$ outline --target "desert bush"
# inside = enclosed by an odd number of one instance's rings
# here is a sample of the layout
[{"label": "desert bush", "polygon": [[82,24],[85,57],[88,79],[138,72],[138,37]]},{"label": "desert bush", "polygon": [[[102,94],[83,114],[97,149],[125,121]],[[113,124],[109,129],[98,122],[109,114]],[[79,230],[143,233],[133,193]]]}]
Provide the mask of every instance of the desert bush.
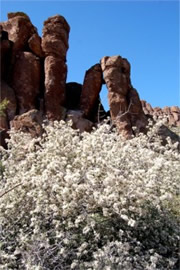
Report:
[{"label": "desert bush", "polygon": [[161,140],[156,133],[158,125],[152,127],[147,135],[140,134],[127,142],[114,131],[110,133],[108,124],[101,125],[90,134],[86,133],[80,134],[62,121],[43,126],[45,131],[41,138],[32,138],[27,134],[12,131],[7,150],[2,150],[2,162],[4,169],[0,182],[0,269],[25,269],[32,270],[45,269],[106,270],[129,270],[140,269],[144,270],[163,269],[178,269],[179,219],[178,205],[180,158],[177,148],[177,144],[172,144],[171,139],[166,146],[161,146]]},{"label": "desert bush", "polygon": [[176,126],[178,127],[170,127],[171,130],[179,136],[180,136],[180,126]]}]

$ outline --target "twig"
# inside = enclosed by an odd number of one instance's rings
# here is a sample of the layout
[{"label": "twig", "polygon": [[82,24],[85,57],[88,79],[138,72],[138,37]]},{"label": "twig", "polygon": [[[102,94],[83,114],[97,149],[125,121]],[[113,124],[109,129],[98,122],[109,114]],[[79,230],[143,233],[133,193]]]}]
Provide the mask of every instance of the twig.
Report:
[{"label": "twig", "polygon": [[11,191],[17,187],[23,184],[21,183],[20,183],[16,185],[10,189],[6,191],[2,194],[1,193],[0,198],[4,197],[3,196]]}]

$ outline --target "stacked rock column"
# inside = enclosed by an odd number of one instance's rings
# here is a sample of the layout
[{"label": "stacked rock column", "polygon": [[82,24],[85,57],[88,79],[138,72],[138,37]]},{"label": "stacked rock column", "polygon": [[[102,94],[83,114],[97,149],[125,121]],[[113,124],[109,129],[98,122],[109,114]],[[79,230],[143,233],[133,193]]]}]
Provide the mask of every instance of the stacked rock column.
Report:
[{"label": "stacked rock column", "polygon": [[129,90],[131,86],[130,79],[130,66],[127,60],[122,58],[120,56],[106,57],[101,58],[101,66],[106,84],[108,89],[108,98],[110,110],[111,117],[116,126],[118,130],[123,136],[127,138],[131,136],[132,132],[130,118],[128,110],[128,104],[127,95]]},{"label": "stacked rock column", "polygon": [[86,71],[82,88],[82,91],[80,99],[80,108],[83,113],[84,117],[89,118],[97,102],[102,86],[103,81],[102,70],[100,64],[96,64]]},{"label": "stacked rock column", "polygon": [[46,114],[49,120],[59,120],[63,119],[64,115],[65,92],[67,72],[66,58],[66,54],[68,49],[68,40],[70,28],[66,20],[61,15],[57,15],[49,18],[44,23],[43,33],[42,40],[42,48],[45,55],[44,72],[45,70],[45,108]]},{"label": "stacked rock column", "polygon": [[147,124],[147,120],[145,115],[142,109],[141,100],[140,102],[139,96],[136,90],[132,87],[130,77],[130,65],[127,59],[123,58],[120,56],[106,57],[101,58],[101,67],[103,71],[104,79],[106,83],[108,90],[108,97],[111,117],[119,132],[126,138],[130,138],[134,133],[132,127],[136,126],[138,132],[144,131]]}]

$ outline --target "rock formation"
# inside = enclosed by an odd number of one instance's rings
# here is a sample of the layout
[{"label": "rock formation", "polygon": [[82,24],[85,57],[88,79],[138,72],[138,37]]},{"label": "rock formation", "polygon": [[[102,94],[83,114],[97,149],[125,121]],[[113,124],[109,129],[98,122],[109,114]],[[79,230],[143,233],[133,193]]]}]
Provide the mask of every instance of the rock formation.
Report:
[{"label": "rock formation", "polygon": [[12,88],[14,89],[18,102],[18,108],[19,114],[21,114],[35,108],[36,100],[37,96],[39,95],[40,89],[40,85],[41,71],[40,62],[39,58],[34,55],[33,53],[29,52],[19,52],[16,56],[16,60],[14,65],[14,69],[12,79]]},{"label": "rock formation", "polygon": [[45,62],[44,66],[45,76],[45,108],[47,117],[51,120],[59,120],[64,118],[64,108],[63,108],[65,101],[65,93],[67,72],[66,59],[66,55],[68,48],[68,40],[70,28],[65,18],[59,15],[57,15],[50,18],[44,22],[43,34],[42,39],[42,49],[45,55]]},{"label": "rock formation", "polygon": [[11,122],[11,127],[12,127],[16,130],[20,130],[25,132],[29,132],[32,136],[33,137],[40,136],[42,133],[42,124],[43,120],[42,116],[39,111],[34,109],[35,110],[31,110],[21,115],[15,116],[15,117]]},{"label": "rock formation", "polygon": [[116,125],[120,133],[124,135],[124,137],[129,138],[133,135],[133,131],[132,127],[135,126],[138,128],[138,131],[144,131],[147,124],[147,120],[142,109],[142,107],[137,91],[132,87],[130,77],[130,65],[128,61],[120,56],[109,57],[108,56],[101,59],[101,65],[104,77],[108,90],[108,95],[111,118]]},{"label": "rock formation", "polygon": [[150,104],[143,100],[141,100],[142,105],[144,113],[148,116],[148,115],[152,116],[155,120],[158,120],[160,118],[166,118],[167,120],[167,124],[171,126],[180,126],[180,108],[176,106],[172,106],[172,107],[165,106],[164,108],[156,107],[152,108]]},{"label": "rock formation", "polygon": [[103,79],[102,72],[100,64],[97,64],[93,66],[88,70],[86,71],[82,88],[82,91],[80,99],[80,109],[82,110],[85,117],[89,117],[94,107],[94,105],[99,96],[99,94],[101,90]]},{"label": "rock formation", "polygon": [[0,135],[1,145],[6,146],[5,140],[8,136],[8,130],[12,127],[17,130],[22,130],[25,132],[30,132],[32,136],[38,136],[42,134],[42,129],[41,125],[43,120],[63,120],[67,121],[71,120],[73,128],[79,129],[80,132],[89,131],[100,122],[107,117],[108,113],[106,113],[100,100],[100,92],[103,84],[106,83],[108,90],[108,95],[110,110],[110,114],[113,124],[116,125],[117,129],[125,138],[129,138],[135,134],[132,127],[137,126],[136,132],[146,132],[147,119],[149,115],[159,116],[164,114],[169,116],[169,124],[174,125],[179,125],[180,121],[180,109],[175,106],[170,108],[166,107],[164,109],[154,108],[144,101],[140,101],[138,93],[132,86],[130,76],[130,65],[128,61],[120,56],[104,57],[96,64],[89,68],[85,73],[83,85],[73,82],[66,83],[67,71],[66,56],[69,45],[68,43],[70,28],[64,17],[57,15],[48,18],[44,23],[42,38],[38,35],[36,27],[32,24],[29,17],[22,12],[8,13],[8,21],[0,23],[0,43],[1,65],[1,102],[6,99],[8,102],[7,106],[0,118]]},{"label": "rock formation", "polygon": [[72,126],[74,129],[78,129],[81,132],[85,132],[83,131],[90,132],[92,130],[93,124],[90,120],[86,119],[83,117],[83,113],[82,111],[74,110],[70,110],[67,112],[66,119],[67,121],[71,120],[72,122]]}]

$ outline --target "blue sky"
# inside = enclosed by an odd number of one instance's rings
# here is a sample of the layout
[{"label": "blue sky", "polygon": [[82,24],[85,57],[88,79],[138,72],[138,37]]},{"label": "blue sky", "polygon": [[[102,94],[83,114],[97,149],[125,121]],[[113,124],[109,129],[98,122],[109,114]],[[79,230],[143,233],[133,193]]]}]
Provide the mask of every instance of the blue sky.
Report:
[{"label": "blue sky", "polygon": [[[69,49],[67,55],[68,75],[67,82],[74,81],[79,83],[83,83],[85,71],[98,62],[104,56],[120,55],[128,59],[131,65],[131,78],[133,86],[137,89],[141,99],[144,99],[154,107],[158,106],[162,107],[176,105],[180,106],[179,71],[179,1],[113,1],[34,1],[27,1],[1,0],[1,21],[7,20],[7,13],[14,11],[23,11],[29,15],[33,24],[37,27],[40,35],[42,34],[43,21],[49,17],[58,14],[64,16],[68,22],[71,28],[69,40]],[[107,92],[106,87],[102,88],[101,99],[106,109],[108,109]]]}]

